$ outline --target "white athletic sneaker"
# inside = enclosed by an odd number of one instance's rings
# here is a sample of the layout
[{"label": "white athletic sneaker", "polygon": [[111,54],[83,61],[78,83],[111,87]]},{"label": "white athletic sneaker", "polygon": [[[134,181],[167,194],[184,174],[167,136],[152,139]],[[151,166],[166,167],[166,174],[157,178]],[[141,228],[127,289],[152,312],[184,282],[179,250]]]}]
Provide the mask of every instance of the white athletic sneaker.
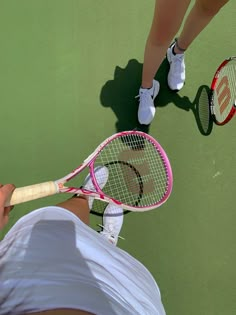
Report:
[{"label": "white athletic sneaker", "polygon": [[[104,166],[99,166],[94,169],[95,173],[95,176],[98,184],[101,189],[104,187],[108,179],[109,171],[107,170],[109,169]],[[92,180],[90,174],[88,174],[86,178],[82,187],[86,189],[91,191],[95,191],[94,184],[93,186]],[[89,197],[88,199],[88,203],[91,211],[92,207],[94,201],[94,197]]]},{"label": "white athletic sneaker", "polygon": [[155,115],[155,111],[156,111],[154,104],[154,100],[158,94],[159,93],[160,85],[158,81],[154,80],[153,79],[153,84],[152,88],[148,89],[140,88],[139,91],[139,95],[136,97],[140,97],[139,98],[138,119],[140,123],[146,125],[150,124],[153,119]]},{"label": "white athletic sneaker", "polygon": [[175,44],[174,42],[168,49],[167,52],[167,59],[170,65],[170,67],[167,80],[168,81],[168,85],[171,90],[178,91],[184,86],[185,78],[185,69],[184,54],[178,54],[174,55],[172,51],[173,48]]},{"label": "white athletic sneaker", "polygon": [[111,204],[109,204],[106,208],[103,215],[103,225],[99,225],[104,229],[99,233],[107,240],[114,245],[116,245],[118,241],[118,238],[123,238],[119,236],[120,231],[122,227],[123,221],[123,210],[121,207]]}]

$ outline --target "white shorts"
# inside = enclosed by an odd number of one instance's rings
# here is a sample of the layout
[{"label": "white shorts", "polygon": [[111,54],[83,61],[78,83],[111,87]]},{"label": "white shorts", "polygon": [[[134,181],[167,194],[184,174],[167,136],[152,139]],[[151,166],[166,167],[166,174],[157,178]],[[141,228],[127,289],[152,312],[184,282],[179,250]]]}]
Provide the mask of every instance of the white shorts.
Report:
[{"label": "white shorts", "polygon": [[0,315],[23,314],[59,308],[81,309],[99,315],[110,315],[114,314],[125,315],[133,314],[148,315],[164,315],[165,313],[161,300],[159,289],[154,279],[148,270],[139,262],[124,251],[111,244],[96,232],[86,225],[72,213],[62,208],[56,207],[49,207],[36,210],[21,218],[12,228],[0,243]]}]

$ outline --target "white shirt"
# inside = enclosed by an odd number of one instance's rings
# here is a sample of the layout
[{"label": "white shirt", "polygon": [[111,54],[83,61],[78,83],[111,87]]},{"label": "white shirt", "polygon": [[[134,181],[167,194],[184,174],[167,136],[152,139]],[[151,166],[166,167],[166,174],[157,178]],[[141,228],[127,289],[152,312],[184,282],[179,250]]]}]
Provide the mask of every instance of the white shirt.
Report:
[{"label": "white shirt", "polygon": [[111,244],[100,235],[85,224],[71,212],[59,207],[49,207],[36,210],[21,218],[12,228],[0,243],[0,315],[15,315],[60,308],[81,309],[99,315],[110,315],[114,314],[123,315],[165,315],[158,286],[150,273],[141,263],[124,251]]}]

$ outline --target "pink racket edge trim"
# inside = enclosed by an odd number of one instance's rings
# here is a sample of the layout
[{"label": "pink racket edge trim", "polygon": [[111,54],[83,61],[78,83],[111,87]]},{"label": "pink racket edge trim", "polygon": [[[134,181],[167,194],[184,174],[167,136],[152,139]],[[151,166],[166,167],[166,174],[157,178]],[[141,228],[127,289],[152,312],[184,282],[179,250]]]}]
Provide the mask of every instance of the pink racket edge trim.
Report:
[{"label": "pink racket edge trim", "polygon": [[[146,136],[146,135],[144,132],[136,131],[131,130],[133,131],[125,131],[117,133],[107,138],[94,150],[92,154],[91,154],[86,158],[82,164],[81,164],[70,173],[62,178],[55,181],[60,187],[61,182],[62,183],[65,183],[72,179],[73,178],[78,174],[85,168],[88,166],[92,165],[97,156],[108,143],[112,141],[116,138],[127,135],[132,135],[142,134],[145,138]],[[59,190],[62,192],[66,192],[65,191],[63,187],[60,188],[59,186]],[[94,176],[94,180],[96,180]]]},{"label": "pink racket edge trim", "polygon": [[166,153],[160,144],[151,136],[141,131],[131,130],[133,131],[125,131],[118,133],[117,133],[110,137],[102,144],[100,145],[103,145],[101,149],[110,142],[116,138],[128,135],[139,135],[145,138],[155,146],[161,157],[166,170],[166,172],[168,180],[167,185],[167,189],[164,195],[161,199],[161,200],[154,204],[150,206],[140,207],[137,206],[133,207],[128,206],[130,205],[123,204],[120,202],[108,196],[101,191],[97,183],[93,169],[93,165],[95,158],[91,162],[91,174],[93,183],[98,192],[100,196],[102,196],[101,200],[109,199],[113,201],[113,203],[121,206],[125,207],[125,209],[136,211],[142,211],[154,209],[162,205],[169,197],[171,193],[173,185],[173,178],[172,169],[168,158]]},{"label": "pink racket edge trim", "polygon": [[[81,194],[94,197],[95,198],[109,203],[110,202],[123,208],[132,211],[140,211],[140,212],[154,209],[160,206],[167,201],[171,193],[173,185],[173,178],[172,169],[167,155],[161,145],[151,136],[141,131],[131,130],[133,131],[125,131],[117,133],[111,136],[102,142],[88,158],[78,167],[69,174],[61,179],[56,181],[60,193],[66,193]],[[131,206],[124,204],[117,200],[103,193],[99,187],[95,177],[94,168],[94,163],[97,156],[103,148],[115,139],[127,135],[139,135],[145,138],[155,146],[161,157],[163,161],[165,167],[168,180],[167,185],[167,189],[164,195],[161,200],[154,204],[145,207]],[[92,192],[82,188],[70,187],[64,187],[64,183],[68,182],[70,180],[83,170],[83,169],[88,166],[90,170],[90,174],[93,184],[97,191],[96,192]]]},{"label": "pink racket edge trim", "polygon": [[95,198],[96,199],[119,206],[125,210],[129,210],[135,212],[142,212],[154,209],[159,207],[166,202],[169,197],[173,187],[168,184],[168,190],[160,201],[154,204],[143,207],[133,206],[128,205],[121,202],[103,193],[96,192],[92,192],[84,189],[79,189],[75,187],[69,187],[62,190],[64,191],[59,191],[59,193],[63,193],[80,194]]}]

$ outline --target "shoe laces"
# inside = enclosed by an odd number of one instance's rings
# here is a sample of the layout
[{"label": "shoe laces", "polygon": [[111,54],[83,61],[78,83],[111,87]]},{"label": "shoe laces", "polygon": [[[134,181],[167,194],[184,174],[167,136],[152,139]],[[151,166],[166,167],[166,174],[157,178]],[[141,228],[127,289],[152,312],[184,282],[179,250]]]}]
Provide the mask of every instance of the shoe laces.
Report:
[{"label": "shoe laces", "polygon": [[176,54],[174,57],[174,61],[172,63],[174,72],[179,72],[179,68],[180,69],[182,70],[183,68],[183,64],[184,54]]},{"label": "shoe laces", "polygon": [[99,224],[97,225],[103,229],[102,231],[101,231],[103,235],[105,235],[109,237],[112,237],[114,239],[118,238],[124,240],[125,238],[121,237],[123,236],[117,235],[115,235],[117,234],[113,232],[113,228],[111,228],[115,225],[111,224],[106,227],[101,224]]},{"label": "shoe laces", "polygon": [[135,98],[139,98],[139,102],[142,103],[147,104],[145,103],[149,103],[151,96],[151,91],[148,89],[144,89],[136,96],[135,97]]}]

